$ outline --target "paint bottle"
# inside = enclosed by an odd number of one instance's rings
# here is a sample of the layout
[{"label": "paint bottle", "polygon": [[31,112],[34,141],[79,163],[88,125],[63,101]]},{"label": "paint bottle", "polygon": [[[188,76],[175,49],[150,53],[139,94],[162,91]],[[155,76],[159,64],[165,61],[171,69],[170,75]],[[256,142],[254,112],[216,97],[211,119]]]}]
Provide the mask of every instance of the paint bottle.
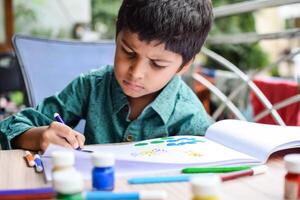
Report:
[{"label": "paint bottle", "polygon": [[53,174],[53,187],[56,192],[56,199],[63,200],[84,200],[83,195],[82,193],[84,189],[84,183],[83,178],[81,174],[75,170],[64,170],[62,171],[58,171]]},{"label": "paint bottle", "polygon": [[109,191],[114,189],[114,166],[115,160],[113,154],[108,153],[104,153],[94,152],[92,155],[92,160],[94,167],[92,171],[92,186],[94,190],[100,190]]},{"label": "paint bottle", "polygon": [[284,196],[286,200],[287,199],[291,200],[294,199],[300,199],[300,154],[289,154],[284,157],[285,165],[287,172],[285,176]]},{"label": "paint bottle", "polygon": [[75,157],[73,152],[71,151],[61,150],[63,151],[56,151],[52,152],[51,156],[52,158],[52,173],[54,173],[58,171],[65,170],[70,170],[70,169],[74,170],[74,168],[73,166],[75,161]]},{"label": "paint bottle", "polygon": [[35,167],[36,171],[40,173],[43,172],[44,169],[41,158],[40,158],[39,154],[35,154],[34,157]]},{"label": "paint bottle", "polygon": [[194,178],[191,180],[191,184],[193,196],[192,200],[219,200],[220,198],[220,189],[221,181],[220,177],[216,175],[211,175],[213,176],[202,177],[198,177]]},{"label": "paint bottle", "polygon": [[28,166],[33,167],[35,166],[34,157],[30,152],[31,151],[25,151],[25,156],[24,156],[27,162]]}]

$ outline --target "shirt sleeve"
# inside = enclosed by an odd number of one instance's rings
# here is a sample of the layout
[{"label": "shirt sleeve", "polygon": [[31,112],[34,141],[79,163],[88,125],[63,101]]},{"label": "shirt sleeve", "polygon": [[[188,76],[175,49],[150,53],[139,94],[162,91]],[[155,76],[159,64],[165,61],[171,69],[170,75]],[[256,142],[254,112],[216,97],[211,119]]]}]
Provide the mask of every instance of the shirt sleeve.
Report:
[{"label": "shirt sleeve", "polygon": [[84,75],[81,75],[70,83],[70,84],[59,93],[44,99],[41,103],[38,104],[36,108],[26,108],[20,112],[13,115],[7,118],[0,122],[1,142],[3,149],[11,149],[11,140],[17,136],[21,134],[31,128],[36,127],[48,125],[53,121],[53,116],[55,112],[59,113],[62,117],[67,125],[73,128],[77,125],[81,118],[85,118],[85,109],[87,102],[90,89],[90,84]]}]

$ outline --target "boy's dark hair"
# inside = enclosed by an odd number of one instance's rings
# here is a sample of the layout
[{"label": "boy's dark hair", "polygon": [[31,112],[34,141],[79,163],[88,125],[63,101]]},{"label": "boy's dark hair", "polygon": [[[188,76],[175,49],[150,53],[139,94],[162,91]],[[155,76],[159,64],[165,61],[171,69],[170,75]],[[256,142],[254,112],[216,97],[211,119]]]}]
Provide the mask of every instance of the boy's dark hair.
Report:
[{"label": "boy's dark hair", "polygon": [[213,17],[211,1],[209,0],[124,0],[119,10],[116,28],[116,34],[125,29],[137,33],[139,36],[140,40],[149,42],[153,40],[157,40],[165,43],[166,49],[181,55],[183,59],[182,66],[190,60],[200,51],[203,44],[211,27]]}]

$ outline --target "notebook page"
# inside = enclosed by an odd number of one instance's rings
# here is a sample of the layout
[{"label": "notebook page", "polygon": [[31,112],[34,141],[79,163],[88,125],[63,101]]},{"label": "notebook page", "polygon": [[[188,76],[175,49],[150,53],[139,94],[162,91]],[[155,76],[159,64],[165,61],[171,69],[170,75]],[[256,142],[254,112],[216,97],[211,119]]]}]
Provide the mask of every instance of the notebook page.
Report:
[{"label": "notebook page", "polygon": [[222,120],[210,126],[206,133],[206,137],[214,141],[222,144],[228,147],[247,154],[252,156],[265,163],[270,154],[276,151],[289,148],[294,148],[300,146],[300,127],[293,126],[289,126],[269,125],[249,122],[237,120]]}]

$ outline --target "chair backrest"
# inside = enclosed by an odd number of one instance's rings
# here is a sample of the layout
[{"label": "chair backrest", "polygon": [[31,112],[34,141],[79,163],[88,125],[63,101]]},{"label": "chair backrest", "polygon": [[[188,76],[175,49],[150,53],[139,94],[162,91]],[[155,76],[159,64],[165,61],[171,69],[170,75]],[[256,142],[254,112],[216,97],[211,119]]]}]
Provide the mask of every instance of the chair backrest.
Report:
[{"label": "chair backrest", "polygon": [[27,36],[15,35],[13,38],[13,44],[25,83],[26,90],[30,106],[35,106],[46,97],[51,95],[61,90],[72,80],[79,75],[92,69],[98,68],[104,65],[113,64],[115,49],[115,45],[113,42],[91,43],[72,41],[65,41],[45,39],[31,37]]},{"label": "chair backrest", "polygon": [[19,35],[15,35],[13,38],[13,44],[20,67],[22,76],[24,80],[29,106],[35,106],[46,97],[50,96],[61,90],[71,81],[80,74],[88,71],[114,62],[115,46],[114,42],[89,43],[74,41],[66,41],[46,39],[37,38]]}]

